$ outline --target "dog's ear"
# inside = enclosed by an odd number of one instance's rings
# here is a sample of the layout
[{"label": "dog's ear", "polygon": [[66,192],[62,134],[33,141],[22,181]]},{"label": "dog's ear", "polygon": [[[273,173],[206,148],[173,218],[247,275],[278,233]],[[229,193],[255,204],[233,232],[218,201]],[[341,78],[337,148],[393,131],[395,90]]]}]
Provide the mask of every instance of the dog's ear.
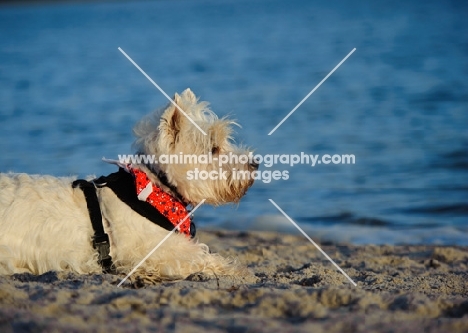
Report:
[{"label": "dog's ear", "polygon": [[[184,121],[184,117],[185,117],[180,110],[176,107],[174,107],[174,111],[173,111],[171,116],[169,120],[168,118],[168,123],[169,127],[172,131],[174,134],[174,138],[180,130],[182,126],[182,122]],[[180,104],[176,102],[176,103],[180,108],[181,106]]]},{"label": "dog's ear", "polygon": [[173,100],[175,103],[176,104],[180,107],[181,107],[182,102],[182,98],[178,93],[174,93],[176,94],[174,95]]},{"label": "dog's ear", "polygon": [[[167,108],[162,115],[161,123],[159,129],[171,137],[171,142],[176,142],[177,136],[184,126],[186,126],[188,121],[187,114],[189,117],[191,113],[191,109],[197,102],[197,98],[189,88],[185,90],[180,94],[175,93],[173,100],[174,103],[170,103]],[[178,107],[174,106],[175,103]]]},{"label": "dog's ear", "polygon": [[188,88],[182,92],[182,97],[183,97],[187,100],[193,103],[195,103],[197,102],[197,98],[193,92],[192,92],[190,88]]},{"label": "dog's ear", "polygon": [[177,92],[174,96],[173,100],[178,107],[170,103],[167,108],[164,112],[161,120],[160,129],[173,139],[168,141],[175,142],[176,138],[182,127],[185,120],[185,116],[179,109],[179,108],[185,112],[184,107],[185,106],[181,99],[183,99]]}]

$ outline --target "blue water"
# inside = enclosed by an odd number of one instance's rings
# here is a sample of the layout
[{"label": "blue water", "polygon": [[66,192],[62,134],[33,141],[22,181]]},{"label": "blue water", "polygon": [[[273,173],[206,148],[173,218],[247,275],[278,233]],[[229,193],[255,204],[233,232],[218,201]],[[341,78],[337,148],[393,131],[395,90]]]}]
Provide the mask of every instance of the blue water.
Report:
[{"label": "blue water", "polygon": [[[237,207],[203,207],[195,214],[200,228],[214,226],[247,230],[256,229],[298,232],[267,199],[272,199],[315,240],[337,240],[358,243],[413,243],[468,244],[468,19],[468,5],[462,1],[385,1],[371,2],[325,1],[250,1],[179,1],[6,5],[0,7],[0,172],[8,171],[62,175],[108,174],[116,169],[101,162],[101,157],[113,158],[132,151],[132,125],[145,114],[166,103],[165,97],[116,49],[121,46],[169,95],[189,87],[210,104],[218,115],[232,115],[243,127],[238,130],[238,140],[253,147],[261,154],[355,154],[356,165],[276,166],[277,170],[288,170],[290,178],[269,183],[257,182]],[[358,50],[271,136],[266,135],[354,48]]]}]

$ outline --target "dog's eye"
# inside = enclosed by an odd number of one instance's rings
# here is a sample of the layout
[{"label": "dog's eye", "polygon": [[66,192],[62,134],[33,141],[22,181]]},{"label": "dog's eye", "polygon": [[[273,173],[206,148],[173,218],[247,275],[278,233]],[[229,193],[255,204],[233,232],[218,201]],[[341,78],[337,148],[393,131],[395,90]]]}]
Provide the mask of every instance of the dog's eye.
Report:
[{"label": "dog's eye", "polygon": [[215,146],[214,146],[211,151],[212,154],[214,155],[219,153],[219,147]]}]

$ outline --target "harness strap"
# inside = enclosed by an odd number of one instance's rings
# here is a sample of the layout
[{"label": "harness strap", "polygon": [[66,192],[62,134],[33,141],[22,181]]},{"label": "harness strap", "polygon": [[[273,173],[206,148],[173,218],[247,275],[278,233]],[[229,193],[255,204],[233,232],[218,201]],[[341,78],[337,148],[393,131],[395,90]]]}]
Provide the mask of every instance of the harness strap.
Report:
[{"label": "harness strap", "polygon": [[[96,191],[96,187],[108,187],[116,194],[119,199],[140,215],[146,218],[150,221],[169,231],[174,230],[174,225],[160,212],[147,202],[139,200],[135,191],[135,181],[134,177],[123,169],[119,167],[119,171],[106,176],[102,176],[90,182],[82,179],[75,180],[72,184],[73,188],[80,188],[84,194],[92,226],[94,231],[93,242],[93,248],[98,251],[98,262],[102,267],[104,273],[108,273],[115,274],[116,272],[110,254],[110,244],[108,235],[105,233],[102,221],[102,215]],[[196,233],[196,228],[194,223],[190,219],[190,237],[193,238]]]},{"label": "harness strap", "polygon": [[[135,180],[134,176],[120,167],[118,171],[107,176],[101,176],[93,181],[94,185],[98,187],[103,187],[105,186],[111,189],[121,201],[129,206],[133,210],[153,223],[169,231],[174,230],[174,224],[156,208],[148,202],[139,200],[135,190]],[[195,237],[196,232],[196,228],[190,217],[190,236],[191,238]]]},{"label": "harness strap", "polygon": [[98,262],[102,267],[104,273],[115,273],[115,268],[112,262],[112,258],[110,255],[110,244],[108,235],[104,231],[102,220],[102,216],[99,203],[96,192],[96,189],[93,183],[82,179],[78,179],[71,184],[73,188],[79,187],[83,191],[85,198],[92,226],[94,231],[93,244],[93,248],[98,251]]}]

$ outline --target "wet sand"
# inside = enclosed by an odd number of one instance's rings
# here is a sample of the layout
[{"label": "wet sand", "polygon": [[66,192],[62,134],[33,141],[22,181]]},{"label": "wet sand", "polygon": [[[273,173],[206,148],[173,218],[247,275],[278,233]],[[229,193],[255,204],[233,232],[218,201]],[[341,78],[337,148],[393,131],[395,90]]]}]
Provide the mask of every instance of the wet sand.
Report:
[{"label": "wet sand", "polygon": [[263,232],[203,231],[199,232],[200,240],[209,244],[212,251],[236,258],[250,269],[251,274],[243,278],[224,277],[212,278],[196,274],[183,281],[146,286],[134,286],[130,281],[118,288],[121,277],[109,275],[80,275],[52,272],[39,276],[24,274],[0,277],[0,332],[130,332],[147,331],[170,332],[441,332],[468,332],[468,247],[408,246],[364,246],[325,243],[320,246],[357,284],[356,288],[310,243],[302,236]]}]

